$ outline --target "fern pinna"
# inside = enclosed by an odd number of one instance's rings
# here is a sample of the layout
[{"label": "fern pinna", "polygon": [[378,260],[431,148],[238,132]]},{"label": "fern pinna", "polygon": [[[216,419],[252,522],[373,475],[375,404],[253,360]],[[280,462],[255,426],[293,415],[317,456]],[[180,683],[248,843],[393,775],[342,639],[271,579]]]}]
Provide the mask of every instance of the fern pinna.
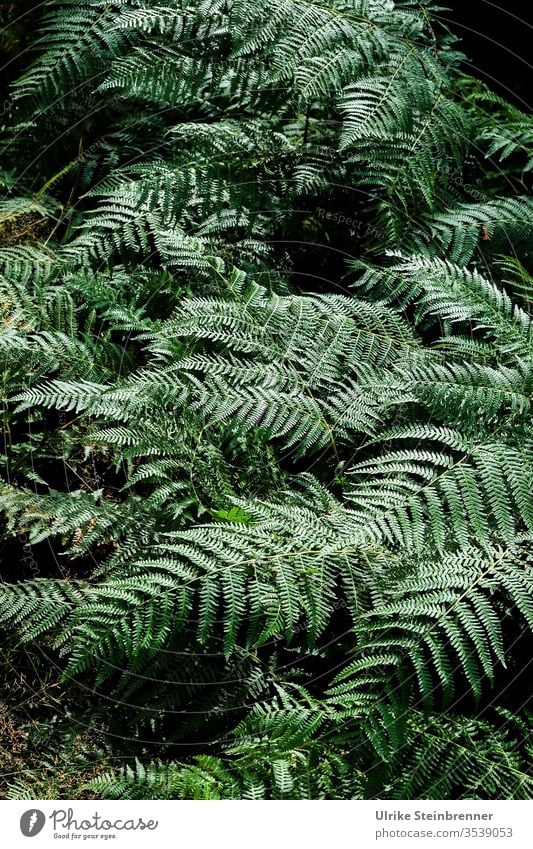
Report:
[{"label": "fern pinna", "polygon": [[[456,38],[436,20],[431,0],[196,2],[48,0],[41,13],[32,58],[11,87],[0,174],[0,262],[4,472],[1,488],[3,522],[0,618],[6,650],[1,686],[11,730],[21,740],[18,767],[3,780],[9,798],[78,797],[176,799],[531,798],[531,729],[523,675],[533,617],[533,510],[531,201],[524,186],[531,163],[532,120],[464,74]],[[13,688],[11,668],[22,670]]]}]

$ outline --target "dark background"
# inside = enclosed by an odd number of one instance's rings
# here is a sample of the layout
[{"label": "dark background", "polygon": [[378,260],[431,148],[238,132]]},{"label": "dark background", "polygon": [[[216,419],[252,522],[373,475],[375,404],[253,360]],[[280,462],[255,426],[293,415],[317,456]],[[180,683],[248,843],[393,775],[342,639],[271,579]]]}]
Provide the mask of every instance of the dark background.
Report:
[{"label": "dark background", "polygon": [[482,79],[496,92],[527,111],[533,104],[533,48],[533,8],[527,0],[500,0],[494,3],[487,0],[442,0],[442,5],[449,7],[449,11],[442,11],[439,16],[461,40],[460,48],[468,57],[469,61],[464,65],[467,72]]}]

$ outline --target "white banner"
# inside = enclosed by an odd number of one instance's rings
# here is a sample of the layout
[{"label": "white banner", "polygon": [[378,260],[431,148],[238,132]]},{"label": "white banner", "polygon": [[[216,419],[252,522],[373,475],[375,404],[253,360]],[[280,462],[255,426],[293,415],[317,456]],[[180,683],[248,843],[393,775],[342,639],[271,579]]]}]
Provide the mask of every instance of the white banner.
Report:
[{"label": "white banner", "polygon": [[387,849],[436,849],[440,847],[501,847],[505,849],[533,849],[533,803],[504,801],[476,802],[463,801],[403,802],[358,801],[326,802],[321,801],[247,802],[188,801],[182,802],[108,801],[5,801],[0,804],[1,845],[7,849],[32,846],[36,849],[74,844],[125,849],[129,847],[181,847],[185,849],[209,849],[221,846],[236,849],[365,849],[372,847]]}]

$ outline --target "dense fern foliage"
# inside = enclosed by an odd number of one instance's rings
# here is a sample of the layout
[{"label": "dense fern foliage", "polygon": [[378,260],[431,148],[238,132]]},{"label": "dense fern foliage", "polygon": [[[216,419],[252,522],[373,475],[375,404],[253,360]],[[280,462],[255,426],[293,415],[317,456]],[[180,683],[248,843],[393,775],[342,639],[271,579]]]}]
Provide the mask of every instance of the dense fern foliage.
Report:
[{"label": "dense fern foliage", "polygon": [[0,736],[11,755],[3,763],[2,793],[9,798],[283,799],[532,798],[528,668],[533,620],[532,240],[533,210],[527,182],[532,166],[533,121],[463,73],[457,40],[435,20],[432,0],[256,0],[197,0],[49,0],[42,5],[33,51],[11,86],[3,125],[0,216],[0,254],[3,452],[0,617],[5,652],[1,670]]}]

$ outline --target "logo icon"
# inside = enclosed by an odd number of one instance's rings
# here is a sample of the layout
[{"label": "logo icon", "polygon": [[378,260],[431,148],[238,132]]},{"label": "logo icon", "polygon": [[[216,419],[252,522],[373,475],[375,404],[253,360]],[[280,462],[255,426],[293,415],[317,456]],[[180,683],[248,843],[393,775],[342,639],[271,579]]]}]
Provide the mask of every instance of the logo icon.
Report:
[{"label": "logo icon", "polygon": [[30,809],[22,814],[20,821],[20,829],[23,835],[27,837],[33,837],[40,833],[44,826],[46,821],[45,813],[37,809]]}]

